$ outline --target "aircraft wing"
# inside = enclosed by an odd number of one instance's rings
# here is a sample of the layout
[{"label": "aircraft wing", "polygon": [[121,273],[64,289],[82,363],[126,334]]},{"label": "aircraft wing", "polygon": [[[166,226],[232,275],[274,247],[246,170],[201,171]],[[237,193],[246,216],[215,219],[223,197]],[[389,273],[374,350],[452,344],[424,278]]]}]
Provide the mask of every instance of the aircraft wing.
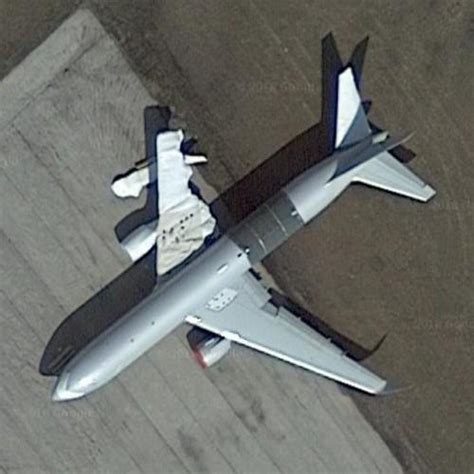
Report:
[{"label": "aircraft wing", "polygon": [[186,322],[230,340],[267,354],[369,393],[374,394],[382,392],[387,382],[345,355],[341,349],[301,321],[284,307],[276,307],[270,301],[270,294],[250,272],[237,279],[232,286],[225,288],[202,308],[186,318]]},{"label": "aircraft wing", "polygon": [[191,165],[206,162],[206,157],[195,155],[187,155],[182,152],[181,147],[185,134],[179,130],[165,132],[157,135],[157,150],[158,164],[157,169],[159,218],[157,232],[158,257],[157,274],[162,275],[182,262],[195,251],[200,248],[207,236],[211,235],[214,230],[216,223],[206,202],[192,192],[189,184],[193,171]]},{"label": "aircraft wing", "polygon": [[213,233],[216,223],[207,204],[191,190],[189,183],[193,173],[192,165],[208,161],[205,156],[197,155],[189,155],[184,153],[182,149],[184,134],[182,130],[173,131],[167,130],[156,135],[156,157],[146,160],[125,174],[117,177],[112,184],[112,190],[119,198],[138,197],[144,189],[152,183],[157,183],[157,211],[156,220],[139,227],[125,238],[121,244],[133,260],[137,260],[157,244],[157,274],[162,275],[181,263],[194,252],[201,247],[207,237]]}]

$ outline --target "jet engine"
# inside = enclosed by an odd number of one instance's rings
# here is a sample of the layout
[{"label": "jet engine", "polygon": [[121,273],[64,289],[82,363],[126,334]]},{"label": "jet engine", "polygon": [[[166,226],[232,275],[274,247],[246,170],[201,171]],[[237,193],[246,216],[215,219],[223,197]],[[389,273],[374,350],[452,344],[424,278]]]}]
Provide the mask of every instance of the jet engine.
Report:
[{"label": "jet engine", "polygon": [[156,244],[157,234],[157,223],[155,222],[140,226],[136,229],[121,242],[121,246],[126,250],[133,262],[135,262],[148,252]]},{"label": "jet engine", "polygon": [[194,328],[187,333],[188,342],[195,358],[199,365],[204,368],[208,368],[215,364],[225,356],[229,351],[231,347],[231,341],[199,328]]}]

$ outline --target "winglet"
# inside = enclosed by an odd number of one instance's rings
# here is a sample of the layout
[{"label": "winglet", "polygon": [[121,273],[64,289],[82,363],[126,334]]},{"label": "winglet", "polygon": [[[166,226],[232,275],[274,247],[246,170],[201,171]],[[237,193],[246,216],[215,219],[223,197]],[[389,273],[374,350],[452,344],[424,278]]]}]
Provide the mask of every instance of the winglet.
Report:
[{"label": "winglet", "polygon": [[377,352],[385,341],[388,335],[388,332],[381,337],[381,338],[374,346],[374,347],[369,350],[368,350],[367,354],[365,354],[363,358],[359,359],[356,359],[360,361],[365,360],[372,356],[375,352]]},{"label": "winglet", "polygon": [[336,42],[335,41],[334,36],[331,32],[322,38],[322,49],[323,65],[326,61],[331,63],[331,67],[335,71],[339,72],[343,68],[343,64],[337,48]]}]

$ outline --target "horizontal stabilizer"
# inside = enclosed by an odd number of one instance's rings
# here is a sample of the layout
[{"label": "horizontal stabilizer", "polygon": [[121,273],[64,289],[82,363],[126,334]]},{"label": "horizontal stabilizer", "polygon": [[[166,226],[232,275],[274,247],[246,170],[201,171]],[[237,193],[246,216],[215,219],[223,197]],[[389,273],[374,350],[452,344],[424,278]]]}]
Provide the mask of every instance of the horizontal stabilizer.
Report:
[{"label": "horizontal stabilizer", "polygon": [[409,197],[413,199],[425,202],[435,195],[436,191],[430,186],[424,182],[407,167],[401,163],[388,152],[384,152],[363,164],[359,169],[353,179],[354,182],[358,182],[398,194]]}]

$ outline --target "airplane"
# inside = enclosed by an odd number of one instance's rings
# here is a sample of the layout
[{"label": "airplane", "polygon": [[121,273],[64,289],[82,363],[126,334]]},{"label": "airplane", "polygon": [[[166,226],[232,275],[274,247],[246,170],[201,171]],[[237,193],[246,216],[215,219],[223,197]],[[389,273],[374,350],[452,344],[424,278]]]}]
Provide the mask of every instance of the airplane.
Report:
[{"label": "airplane", "polygon": [[204,367],[211,367],[228,353],[233,342],[237,343],[372,395],[384,393],[388,388],[387,381],[359,363],[332,341],[308,326],[285,307],[274,305],[269,289],[256,274],[253,267],[324,210],[353,183],[360,183],[424,202],[435,196],[435,190],[424,182],[394,156],[394,150],[408,138],[397,139],[377,129],[369,122],[359,90],[359,72],[356,66],[349,63],[338,71],[335,81],[336,101],[334,113],[332,152],[292,180],[262,205],[224,233],[216,233],[216,220],[207,204],[192,187],[192,166],[206,162],[206,156],[191,154],[182,129],[159,130],[153,137],[156,153],[113,181],[111,190],[120,198],[135,198],[152,185],[157,186],[156,219],[139,227],[120,243],[134,263],[152,251],[156,252],[156,286],[138,305],[112,324],[71,358],[60,371],[51,396],[54,401],[71,401],[90,394],[106,384],[181,325],[186,323],[194,328],[188,333],[188,341],[199,363]]}]

